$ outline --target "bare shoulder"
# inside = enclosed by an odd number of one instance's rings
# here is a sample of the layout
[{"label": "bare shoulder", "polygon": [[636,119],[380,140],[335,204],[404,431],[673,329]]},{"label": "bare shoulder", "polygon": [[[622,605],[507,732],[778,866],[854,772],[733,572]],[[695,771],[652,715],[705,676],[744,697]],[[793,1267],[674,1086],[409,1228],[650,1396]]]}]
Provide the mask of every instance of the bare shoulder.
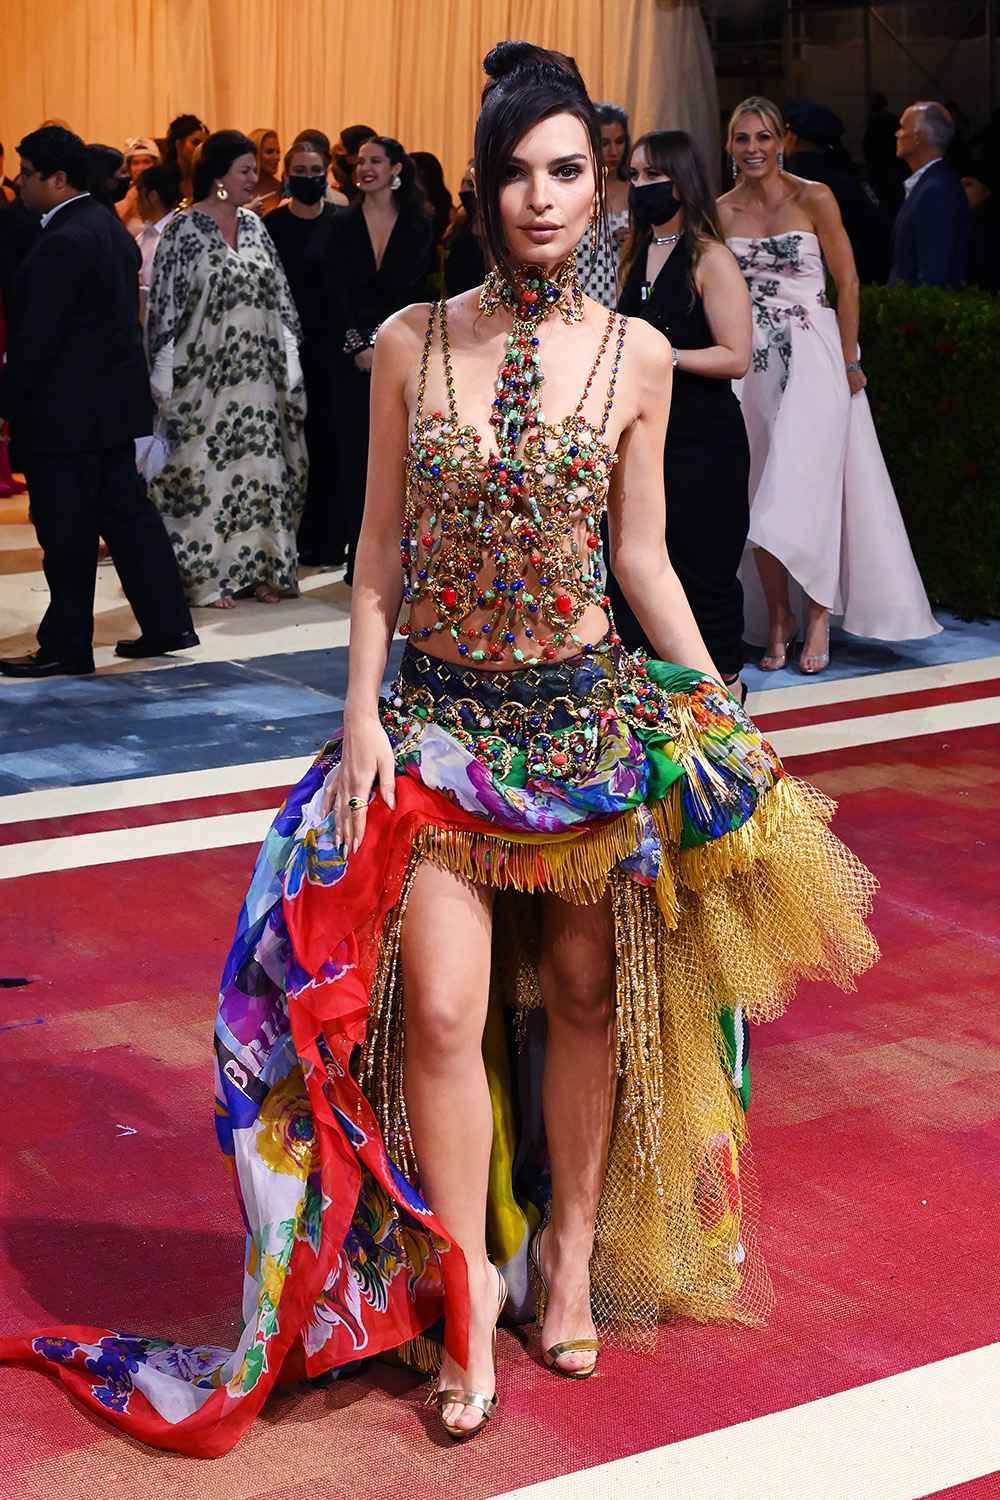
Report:
[{"label": "bare shoulder", "polygon": [[672,371],[672,347],[668,339],[650,323],[640,318],[629,319],[623,353],[623,362],[631,375],[640,382],[661,380],[666,372]]},{"label": "bare shoulder", "polygon": [[805,179],[796,178],[794,181],[796,185],[795,197],[798,204],[808,212],[824,217],[837,207],[836,197],[827,185]]},{"label": "bare shoulder", "polygon": [[394,354],[411,350],[416,342],[422,344],[425,337],[431,312],[431,303],[414,303],[393,314],[380,325],[376,341],[379,350]]}]

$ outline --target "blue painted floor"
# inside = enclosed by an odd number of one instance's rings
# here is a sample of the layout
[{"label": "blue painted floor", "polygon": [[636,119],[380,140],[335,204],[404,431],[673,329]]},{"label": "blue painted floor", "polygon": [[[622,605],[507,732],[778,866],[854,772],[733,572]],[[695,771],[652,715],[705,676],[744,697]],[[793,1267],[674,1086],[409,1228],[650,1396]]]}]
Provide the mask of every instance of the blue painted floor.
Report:
[{"label": "blue painted floor", "polygon": [[[347,676],[347,647],[264,656],[237,662],[179,662],[172,668],[0,685],[0,795],[53,786],[76,785],[312,754],[340,727]],[[833,633],[830,666],[820,679],[826,681],[1000,655],[1000,621],[965,623],[939,610],[943,633],[926,641],[886,644]],[[749,665],[743,675],[751,690],[801,686],[805,680],[793,663],[779,673],[765,673]],[[397,640],[390,654],[387,676],[394,675],[403,647]]]}]

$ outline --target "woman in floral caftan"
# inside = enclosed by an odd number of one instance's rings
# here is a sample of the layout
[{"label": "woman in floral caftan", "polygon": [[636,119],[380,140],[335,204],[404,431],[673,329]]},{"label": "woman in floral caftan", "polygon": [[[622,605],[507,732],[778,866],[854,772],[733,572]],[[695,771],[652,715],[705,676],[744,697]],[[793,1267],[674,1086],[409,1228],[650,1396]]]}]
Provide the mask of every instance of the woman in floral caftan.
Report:
[{"label": "woman in floral caftan", "polygon": [[170,448],[167,464],[151,482],[151,493],[164,516],[191,605],[231,606],[235,594],[248,589],[265,604],[298,592],[295,533],[305,494],[307,458],[302,435],[305,403],[297,346],[300,335],[298,318],[281,264],[259,217],[244,206],[251,201],[257,178],[254,145],[237,131],[221,131],[208,138],[195,169],[195,203],[165,229],[156,255],[146,323],[152,389],[159,408],[158,428]]}]

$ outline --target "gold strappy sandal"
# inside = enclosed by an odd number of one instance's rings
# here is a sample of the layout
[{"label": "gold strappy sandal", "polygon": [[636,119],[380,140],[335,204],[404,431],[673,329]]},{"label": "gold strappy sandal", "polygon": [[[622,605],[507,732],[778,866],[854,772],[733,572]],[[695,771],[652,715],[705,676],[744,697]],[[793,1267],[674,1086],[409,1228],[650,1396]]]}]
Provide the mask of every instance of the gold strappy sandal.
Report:
[{"label": "gold strappy sandal", "polygon": [[[435,1388],[430,1398],[441,1414],[442,1425],[454,1442],[463,1441],[480,1432],[498,1409],[498,1396],[487,1397],[481,1393],[464,1389],[445,1389]],[[443,1416],[443,1407],[450,1404],[458,1404],[476,1408],[484,1414],[476,1426],[469,1428],[460,1427],[447,1422]],[[499,1304],[494,1324],[492,1346],[494,1366],[496,1362],[496,1327],[507,1300],[508,1289],[502,1273],[497,1270],[500,1285]]]},{"label": "gold strappy sandal", "polygon": [[[560,1342],[548,1347],[542,1346],[542,1357],[546,1367],[567,1378],[578,1380],[587,1379],[594,1373],[600,1351],[600,1343],[595,1339],[579,1339]],[[539,1228],[529,1246],[529,1258],[541,1292],[537,1316],[540,1323],[544,1317],[544,1305],[548,1297],[548,1288],[540,1268],[540,1246],[544,1225]],[[593,1351],[593,1360],[587,1365],[578,1369],[569,1369],[559,1364],[559,1360],[564,1354],[579,1351]]]}]

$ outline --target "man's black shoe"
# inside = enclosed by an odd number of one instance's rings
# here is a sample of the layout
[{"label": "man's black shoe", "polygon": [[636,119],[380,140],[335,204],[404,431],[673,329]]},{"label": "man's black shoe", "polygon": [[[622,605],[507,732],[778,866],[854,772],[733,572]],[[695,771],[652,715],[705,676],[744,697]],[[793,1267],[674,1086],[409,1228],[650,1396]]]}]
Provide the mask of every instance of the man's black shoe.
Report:
[{"label": "man's black shoe", "polygon": [[56,659],[45,658],[40,651],[17,658],[0,660],[0,674],[11,677],[34,679],[62,675],[91,675],[95,670],[93,661],[85,662],[63,662]]},{"label": "man's black shoe", "polygon": [[116,656],[133,659],[160,656],[171,652],[192,649],[200,644],[199,636],[191,630],[163,639],[153,639],[143,635],[134,641],[122,640],[117,643],[115,650]]}]

